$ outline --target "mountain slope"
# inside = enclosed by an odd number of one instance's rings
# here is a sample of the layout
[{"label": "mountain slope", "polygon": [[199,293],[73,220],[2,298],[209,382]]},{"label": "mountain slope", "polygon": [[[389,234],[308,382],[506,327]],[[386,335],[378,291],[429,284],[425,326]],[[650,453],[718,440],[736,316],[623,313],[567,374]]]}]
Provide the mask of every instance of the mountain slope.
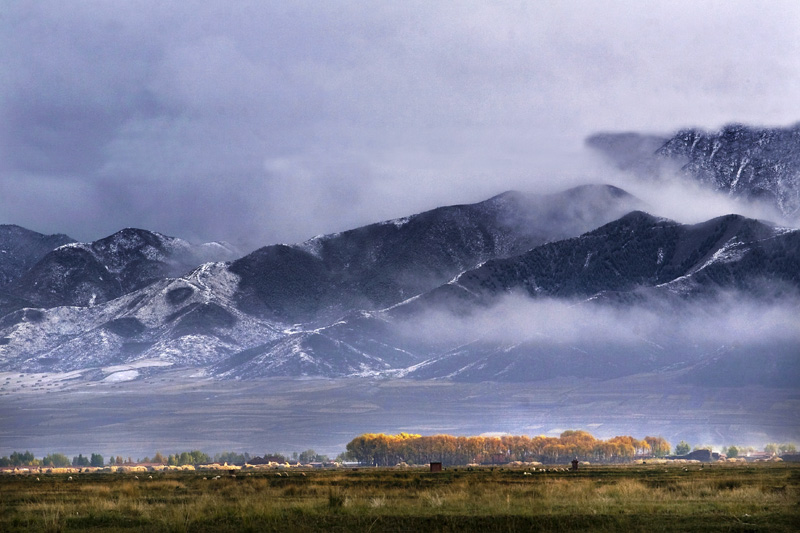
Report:
[{"label": "mountain slope", "polygon": [[[507,193],[478,204],[446,208],[288,246],[269,246],[232,263],[207,263],[185,275],[151,281],[124,274],[134,264],[134,273],[149,272],[136,261],[155,261],[157,268],[169,268],[170,252],[133,238],[109,242],[101,246],[75,245],[59,248],[85,260],[79,274],[99,264],[96,274],[136,289],[95,305],[21,309],[0,318],[0,370],[33,371],[83,370],[89,376],[104,377],[120,365],[135,366],[140,373],[155,372],[159,365],[172,365],[224,379],[276,376],[396,376],[504,381],[527,381],[564,375],[603,378],[673,369],[713,372],[729,353],[734,358],[754,347],[728,346],[733,341],[717,335],[712,342],[692,343],[675,330],[646,327],[609,336],[597,323],[612,329],[639,317],[618,313],[629,308],[651,315],[652,324],[683,313],[699,323],[712,323],[719,310],[731,306],[717,297],[728,292],[762,302],[782,325],[798,305],[769,310],[769,298],[800,292],[800,232],[734,214],[687,226],[636,210],[579,236],[527,246],[572,224],[573,229],[607,215],[595,210],[622,209],[631,198],[614,187],[587,187],[546,198]],[[791,322],[787,337],[752,339],[773,365],[772,377],[790,375],[798,344]],[[106,279],[91,280],[90,290],[99,291]],[[530,305],[547,301],[560,303],[531,310]]]},{"label": "mountain slope", "polygon": [[445,300],[461,297],[478,300],[521,290],[531,296],[576,297],[590,297],[602,292],[618,292],[633,291],[642,287],[666,287],[688,293],[727,288],[754,289],[760,280],[766,278],[776,283],[783,282],[800,289],[800,232],[771,226],[765,223],[736,215],[728,215],[695,225],[683,225],[640,212],[633,212],[620,219],[579,237],[544,245],[518,257],[490,261],[478,268],[464,273],[451,283],[424,297],[426,301]]},{"label": "mountain slope", "polygon": [[203,368],[247,346],[282,336],[276,325],[256,319],[239,311],[231,302],[238,282],[236,276],[229,273],[225,263],[207,263],[184,277],[160,280],[108,302],[90,307],[57,307],[49,309],[24,309],[11,313],[0,319],[0,370],[23,369],[30,371],[71,371],[142,362]]},{"label": "mountain slope", "polygon": [[[19,294],[45,308],[57,305],[85,305],[87,309],[30,309],[8,314],[0,325],[0,358],[5,368],[81,368],[94,357],[98,366],[158,356],[161,349],[171,359],[201,366],[213,362],[212,372],[228,375],[236,366],[257,374],[306,373],[310,375],[344,375],[393,369],[419,362],[419,358],[395,346],[392,334],[370,322],[368,334],[355,324],[368,323],[363,318],[332,326],[319,317],[358,316],[358,310],[392,305],[431,288],[488,259],[519,253],[545,241],[580,232],[640,203],[622,190],[606,186],[584,186],[558,194],[541,196],[506,193],[479,204],[441,208],[426,213],[315,239],[295,246],[267,246],[229,265],[217,264],[199,269],[209,290],[197,291],[196,273],[181,278],[159,279],[180,270],[187,247],[182,242],[140,230],[126,230],[97,243],[68,245],[51,253],[19,283]],[[304,322],[300,328],[289,327],[296,322]]]},{"label": "mountain slope", "polygon": [[0,289],[19,278],[29,269],[49,252],[62,245],[74,242],[70,237],[61,234],[53,235],[45,235],[14,225],[0,225]]},{"label": "mountain slope", "polygon": [[[775,313],[769,301],[776,295],[790,295],[788,308],[776,312],[782,321],[800,311],[796,296],[800,290],[800,232],[729,214],[697,225],[685,225],[635,212],[580,237],[544,245],[518,257],[492,261],[393,311],[399,320],[415,324],[430,319],[442,321],[442,315],[431,314],[431,309],[445,310],[448,322],[475,324],[455,346],[406,370],[405,376],[422,379],[446,378],[470,381],[527,381],[563,376],[591,377],[609,379],[634,373],[686,369],[686,382],[697,382],[697,376],[704,375],[709,385],[731,386],[741,382],[787,387],[788,376],[800,377],[796,326],[775,338],[749,335],[747,327],[733,329],[731,336],[720,338],[716,331],[697,333],[700,324],[736,324],[740,317],[719,318],[719,313],[739,304],[745,309],[754,304],[740,301],[767,302],[761,307]],[[531,318],[531,323],[520,333],[489,331],[488,326],[501,329],[510,312]],[[535,308],[525,302],[553,300],[572,303],[570,308],[548,304]],[[734,303],[718,296],[731,292],[739,296]],[[623,311],[640,309],[644,317],[637,321],[636,311],[624,315]],[[524,300],[506,301],[511,294],[524,295]],[[759,353],[757,360],[747,360],[746,353]],[[553,313],[553,323],[548,327],[547,313]],[[693,335],[675,334],[676,329]]]},{"label": "mountain slope", "polygon": [[[222,255],[221,259],[228,259],[233,252],[223,246],[212,249],[207,245],[194,246],[180,239],[145,230],[129,228],[92,243],[69,243],[50,251],[26,272],[7,287],[6,291],[30,307],[50,308],[63,305],[86,306],[108,301],[143,287],[157,280],[186,273],[214,255]],[[4,312],[10,312],[14,308],[5,308]]]},{"label": "mountain slope", "polygon": [[[611,304],[613,309],[642,304],[650,312],[668,317],[686,305],[709,310],[697,320],[712,320],[716,306],[724,305],[713,299],[720,290],[755,296],[765,295],[765,288],[800,290],[800,233],[736,215],[721,217],[696,225],[685,225],[636,211],[577,238],[545,244],[518,256],[492,260],[433,290],[381,311],[349,314],[328,327],[295,330],[287,337],[235,354],[213,370],[226,377],[254,377],[298,373],[329,375],[331,362],[341,365],[334,375],[345,370],[355,374],[396,372],[414,378],[450,378],[472,380],[529,380],[565,375],[612,378],[627,373],[694,364],[721,346],[682,346],[665,330],[645,338],[622,341],[571,341],[532,327],[529,335],[506,341],[491,340],[504,336],[505,320],[518,314],[513,309],[507,314],[497,307],[511,294],[583,303],[587,317]],[[481,317],[459,337],[447,339],[463,319],[467,324],[472,316]],[[785,354],[797,347],[791,342],[774,345]]]},{"label": "mountain slope", "polygon": [[792,218],[800,217],[800,124],[785,129],[773,128],[768,129],[752,128],[738,124],[733,124],[713,133],[696,130],[682,130],[656,152],[661,157],[685,160],[684,172],[700,182],[731,195],[752,199],[764,200],[777,206],[782,214]]},{"label": "mountain slope", "polygon": [[329,320],[353,310],[386,307],[436,287],[460,273],[490,259],[518,254],[546,242],[576,235],[609,221],[641,205],[639,201],[620,189],[609,186],[583,186],[553,195],[528,195],[516,192],[508,192],[477,204],[443,207],[405,218],[371,225],[338,234],[318,237],[296,246],[277,245],[263,248],[231,264],[231,271],[241,277],[240,290],[237,296],[240,307],[255,315],[290,321]]}]

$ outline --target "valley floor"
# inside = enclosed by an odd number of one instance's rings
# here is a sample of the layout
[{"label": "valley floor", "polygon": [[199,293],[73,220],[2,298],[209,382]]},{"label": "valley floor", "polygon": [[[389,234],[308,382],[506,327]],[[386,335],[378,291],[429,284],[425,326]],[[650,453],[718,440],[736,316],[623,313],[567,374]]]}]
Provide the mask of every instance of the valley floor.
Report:
[{"label": "valley floor", "polygon": [[62,380],[46,392],[17,388],[0,389],[0,455],[30,449],[37,457],[56,452],[70,455],[94,453],[138,457],[196,449],[212,454],[223,451],[247,452],[253,455],[309,449],[335,457],[353,437],[367,432],[469,435],[500,433],[555,436],[567,429],[583,429],[602,439],[618,435],[663,436],[674,445],[682,439],[693,445],[753,445],[800,440],[800,394],[796,389],[734,388],[708,388],[678,384],[672,375],[647,375],[607,381],[563,379],[529,383],[462,383],[446,381],[379,380],[267,379],[248,381],[218,381],[189,376],[189,372],[171,371],[129,382],[96,382],[77,379]]}]

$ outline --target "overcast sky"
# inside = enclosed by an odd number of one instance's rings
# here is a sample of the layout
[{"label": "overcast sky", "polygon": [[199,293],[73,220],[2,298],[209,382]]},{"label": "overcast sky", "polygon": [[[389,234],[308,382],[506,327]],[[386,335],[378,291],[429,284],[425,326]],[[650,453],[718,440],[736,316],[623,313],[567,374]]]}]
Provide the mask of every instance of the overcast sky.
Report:
[{"label": "overcast sky", "polygon": [[603,179],[605,171],[583,152],[583,138],[598,130],[669,132],[688,125],[712,129],[733,121],[782,126],[800,122],[800,1],[655,1],[389,2],[69,1],[8,1],[0,9],[0,223],[15,223],[44,233],[62,232],[82,240],[94,240],[130,225],[196,240],[225,239],[246,249],[275,242],[291,242],[445,204],[477,201],[507,189],[553,190],[587,179]]}]

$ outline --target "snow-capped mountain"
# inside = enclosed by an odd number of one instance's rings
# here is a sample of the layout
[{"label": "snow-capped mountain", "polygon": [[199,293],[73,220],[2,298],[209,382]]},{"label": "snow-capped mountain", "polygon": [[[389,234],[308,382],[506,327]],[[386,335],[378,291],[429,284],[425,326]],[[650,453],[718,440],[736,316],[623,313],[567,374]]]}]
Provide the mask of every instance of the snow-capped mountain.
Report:
[{"label": "snow-capped mountain", "polygon": [[[695,225],[685,225],[639,212],[634,212],[580,237],[543,245],[517,257],[491,261],[406,305],[402,316],[426,315],[432,308],[446,310],[448,316],[459,317],[473,313],[493,314],[509,294],[523,294],[525,300],[567,301],[583,310],[567,313],[568,317],[595,317],[611,310],[642,309],[663,325],[635,332],[633,341],[604,337],[559,335],[546,327],[547,321],[540,318],[521,339],[499,340],[496,332],[478,331],[467,344],[456,345],[425,361],[409,368],[406,376],[418,378],[447,378],[471,381],[525,381],[562,376],[592,377],[606,379],[637,373],[661,372],[666,369],[691,368],[685,379],[696,383],[702,375],[706,385],[754,384],[786,386],[800,377],[796,323],[786,337],[749,338],[746,346],[733,337],[720,339],[710,331],[706,343],[676,335],[669,323],[682,321],[674,315],[694,316],[698,325],[718,323],[714,317],[734,305],[754,305],[718,297],[729,293],[764,304],[765,310],[776,295],[791,295],[789,309],[782,309],[778,317],[791,323],[800,310],[796,297],[800,288],[800,230],[783,228],[732,214]],[[734,317],[733,324],[744,317]],[[579,329],[588,324],[574,324]]]},{"label": "snow-capped mountain", "polygon": [[[627,374],[704,365],[744,348],[722,343],[700,345],[676,336],[668,329],[649,331],[633,341],[559,338],[558,333],[532,323],[523,339],[495,340],[505,336],[506,317],[474,321],[478,325],[465,336],[448,340],[447,329],[470,315],[505,316],[496,310],[510,294],[519,296],[525,301],[553,299],[584,307],[581,317],[636,305],[663,317],[700,307],[699,320],[712,318],[725,303],[715,300],[715,295],[729,291],[767,301],[775,292],[800,291],[800,232],[736,215],[720,217],[701,224],[685,225],[639,212],[633,212],[580,237],[544,244],[521,255],[491,260],[426,293],[382,310],[351,314],[326,327],[293,331],[288,336],[235,354],[214,369],[223,376],[240,378],[305,374],[316,375],[389,374],[423,379],[446,378],[474,381],[527,381],[559,376],[612,378]],[[797,364],[788,365],[798,348],[794,338],[787,341],[762,340],[762,370],[778,364],[784,371],[771,377],[752,370],[747,376],[754,381],[797,375]],[[441,338],[410,334],[407,330],[433,321],[442,326]],[[724,382],[725,373],[719,372],[715,379]]]},{"label": "snow-capped mountain", "polygon": [[[194,368],[197,373],[228,379],[274,376],[396,376],[474,380],[530,380],[563,375],[609,377],[674,368],[716,368],[714,362],[741,348],[720,344],[689,347],[656,330],[636,334],[629,342],[573,340],[538,326],[517,337],[498,340],[507,324],[500,320],[468,327],[466,337],[444,335],[462,318],[487,313],[511,294],[526,302],[550,299],[585,308],[587,313],[630,306],[660,308],[663,315],[696,305],[714,316],[716,293],[730,291],[758,299],[800,291],[800,231],[732,214],[690,226],[644,213],[640,202],[620,189],[607,186],[586,186],[553,195],[537,196],[508,192],[477,204],[450,206],[292,245],[267,246],[231,263],[206,263],[187,273],[181,272],[197,254],[183,241],[140,230],[125,230],[93,244],[66,244],[49,253],[13,285],[28,302],[38,298],[47,304],[20,308],[0,318],[0,371],[83,371],[86,376],[103,377],[122,367],[153,373],[165,365]],[[792,375],[796,341],[791,337],[771,343],[765,358],[776,364],[781,376]],[[424,334],[430,314],[438,313],[433,335]]]},{"label": "snow-capped mountain", "polygon": [[280,336],[274,325],[256,319],[239,311],[232,303],[238,280],[223,263],[206,263],[184,277],[162,279],[103,304],[87,307],[63,306],[46,309],[21,309],[0,318],[2,368],[50,371],[70,371],[146,361],[164,365],[176,365],[202,368],[213,363],[243,345],[253,344]]},{"label": "snow-capped mountain", "polygon": [[17,299],[16,305],[9,305],[0,311],[8,312],[22,306],[48,308],[67,305],[84,307],[109,301],[163,278],[185,274],[204,262],[211,260],[228,260],[234,257],[235,251],[228,246],[217,243],[194,245],[180,239],[141,229],[126,228],[108,237],[89,243],[69,242],[49,251],[24,273],[5,287],[6,292]]},{"label": "snow-capped mountain", "polygon": [[676,168],[685,176],[731,196],[769,203],[790,220],[800,220],[800,124],[785,128],[756,128],[732,123],[718,132],[689,129],[682,130],[671,137],[663,137],[630,133],[606,133],[594,135],[587,140],[587,144],[605,154],[620,168],[650,179],[662,177],[664,167]]},{"label": "snow-capped mountain", "polygon": [[[186,242],[141,230],[125,230],[95,243],[63,245],[46,256],[14,285],[15,293],[29,303],[0,319],[0,368],[73,369],[111,364],[156,357],[200,367],[216,358],[213,372],[230,372],[237,360],[252,365],[264,353],[270,362],[259,363],[259,373],[351,374],[396,368],[416,360],[388,345],[380,355],[372,355],[382,342],[356,331],[349,340],[324,341],[330,323],[343,315],[391,306],[435,287],[491,258],[513,256],[544,242],[581,233],[641,205],[636,198],[611,186],[583,186],[554,195],[531,195],[509,192],[477,204],[446,207],[337,234],[317,237],[301,244],[268,246],[231,263],[206,265],[187,276],[174,278],[196,257]],[[356,347],[363,336],[366,346]]]}]

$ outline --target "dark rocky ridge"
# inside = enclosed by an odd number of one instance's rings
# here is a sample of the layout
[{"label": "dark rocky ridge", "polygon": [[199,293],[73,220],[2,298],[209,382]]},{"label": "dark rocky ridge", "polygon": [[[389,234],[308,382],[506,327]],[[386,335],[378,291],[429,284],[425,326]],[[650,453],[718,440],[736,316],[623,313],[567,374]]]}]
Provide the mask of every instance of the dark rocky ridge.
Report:
[{"label": "dark rocky ridge", "polygon": [[[684,225],[637,211],[579,237],[544,245],[517,257],[490,261],[478,268],[463,274],[443,291],[462,291],[472,296],[479,295],[490,296],[521,290],[531,296],[549,296],[565,298],[590,297],[604,291],[621,292],[664,285],[689,276],[695,284],[693,293],[722,288],[753,289],[758,280],[763,278],[800,288],[800,231],[781,233],[766,223],[736,215],[722,216],[697,225]],[[732,256],[714,260],[715,256],[727,253]]]},{"label": "dark rocky ridge", "polygon": [[233,263],[229,269],[241,277],[238,299],[240,307],[254,314],[287,321],[329,320],[349,311],[387,307],[431,289],[490,259],[513,256],[546,242],[577,235],[641,206],[641,202],[622,190],[611,186],[582,186],[553,195],[529,195],[517,192],[508,192],[477,204],[442,207],[403,219],[375,224],[333,235],[319,237],[295,246],[282,245],[265,247]]},{"label": "dark rocky ridge", "polygon": [[[740,365],[727,374],[714,361],[741,358],[742,346],[688,346],[665,331],[636,343],[576,343],[536,337],[524,342],[480,341],[482,332],[476,331],[477,342],[416,340],[398,332],[397,325],[426,321],[430,312],[444,312],[454,320],[478,313],[493,313],[493,307],[513,292],[535,298],[555,298],[588,306],[619,306],[640,305],[666,316],[699,306],[713,316],[715,307],[725,305],[714,298],[721,291],[740,291],[741,295],[768,300],[778,293],[796,294],[800,289],[800,233],[736,215],[722,216],[697,225],[685,225],[639,212],[634,212],[579,237],[545,244],[518,256],[491,260],[416,298],[379,313],[353,313],[326,327],[296,333],[237,353],[214,367],[213,373],[226,377],[254,377],[295,375],[373,373],[408,368],[407,376],[424,379],[448,377],[468,381],[529,381],[564,376],[609,378],[673,367],[686,368],[702,364],[697,372],[708,377],[708,383],[743,382],[782,387],[800,375],[794,342],[763,340],[761,364]],[[708,376],[711,368],[718,369],[716,376]]]},{"label": "dark rocky ridge", "polygon": [[14,225],[0,225],[0,289],[18,279],[28,270],[48,253],[58,247],[75,241],[66,235],[61,234],[51,235],[45,235]]},{"label": "dark rocky ridge", "polygon": [[[491,261],[393,312],[399,320],[412,320],[434,309],[443,309],[456,319],[478,313],[490,313],[510,294],[580,303],[589,313],[609,305],[625,308],[633,304],[668,317],[700,309],[709,320],[723,303],[717,296],[735,290],[739,296],[767,302],[776,296],[790,296],[795,312],[800,313],[797,297],[800,287],[800,230],[788,231],[736,215],[720,217],[701,224],[683,225],[637,211],[580,237],[544,245],[517,257]],[[797,338],[783,339],[760,338],[748,344],[704,344],[673,337],[667,328],[637,342],[613,342],[569,341],[532,335],[529,340],[501,342],[476,334],[476,340],[447,350],[410,370],[408,376],[423,379],[442,377],[468,381],[528,381],[568,376],[610,379],[637,373],[659,372],[665,369],[691,369],[683,379],[688,383],[729,386],[752,385],[791,387],[800,379]]]}]

